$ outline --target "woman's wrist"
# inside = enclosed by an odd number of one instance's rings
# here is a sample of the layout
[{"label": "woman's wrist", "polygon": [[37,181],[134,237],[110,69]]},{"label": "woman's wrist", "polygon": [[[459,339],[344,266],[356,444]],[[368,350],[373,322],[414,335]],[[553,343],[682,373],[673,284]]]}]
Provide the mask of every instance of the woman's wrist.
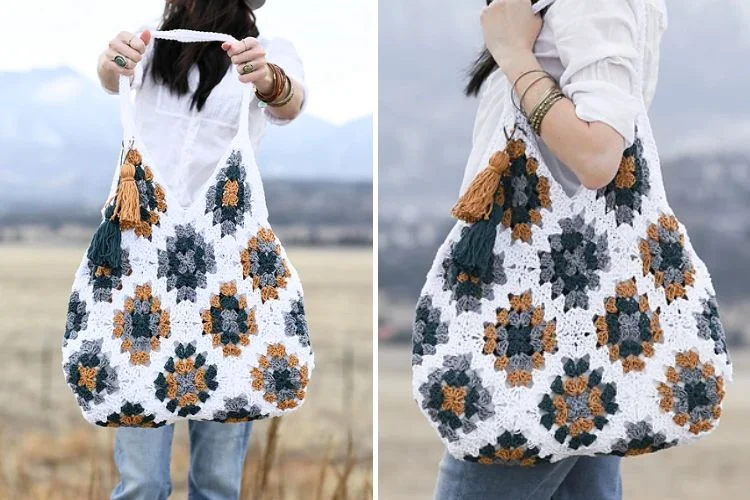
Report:
[{"label": "woman's wrist", "polygon": [[528,82],[534,78],[534,75],[526,75],[519,79],[523,74],[532,70],[543,70],[536,57],[531,50],[528,51],[516,52],[513,56],[505,58],[501,61],[496,61],[510,82],[516,82],[516,91],[522,90]]},{"label": "woman's wrist", "polygon": [[263,94],[268,94],[272,92],[274,87],[275,82],[272,71],[267,71],[266,75],[263,80],[256,83],[256,89],[258,90]]}]

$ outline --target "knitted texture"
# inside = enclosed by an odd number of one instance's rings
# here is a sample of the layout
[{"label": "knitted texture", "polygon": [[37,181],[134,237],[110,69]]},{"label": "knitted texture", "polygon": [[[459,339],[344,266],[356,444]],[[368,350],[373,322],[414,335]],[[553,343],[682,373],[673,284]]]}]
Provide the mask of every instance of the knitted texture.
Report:
[{"label": "knitted texture", "polygon": [[[487,161],[502,151],[510,157],[510,168],[502,173],[491,213],[480,221],[459,221],[438,251],[418,301],[413,338],[413,393],[418,405],[454,458],[475,462],[529,466],[573,456],[606,454],[629,456],[657,451],[703,437],[718,425],[725,386],[733,374],[709,272],[695,252],[685,229],[667,205],[657,151],[644,105],[638,118],[635,143],[624,152],[618,173],[610,184],[599,190],[583,189],[569,197],[547,169],[527,120],[512,107],[510,83],[499,74],[491,91],[505,95],[502,121],[495,144],[482,157]],[[494,234],[486,235],[488,221],[495,220],[502,216]],[[482,232],[472,229],[482,223]]]},{"label": "knitted texture", "polygon": [[301,406],[314,364],[309,339],[300,278],[268,223],[262,187],[250,142],[238,141],[230,149],[194,206],[183,208],[159,182],[158,170],[146,166],[146,153],[135,169],[142,220],[136,224],[121,224],[121,266],[116,269],[96,265],[85,255],[76,275],[69,304],[63,343],[63,364],[65,377],[87,421],[102,426],[158,427],[182,419],[240,422],[281,415]]}]

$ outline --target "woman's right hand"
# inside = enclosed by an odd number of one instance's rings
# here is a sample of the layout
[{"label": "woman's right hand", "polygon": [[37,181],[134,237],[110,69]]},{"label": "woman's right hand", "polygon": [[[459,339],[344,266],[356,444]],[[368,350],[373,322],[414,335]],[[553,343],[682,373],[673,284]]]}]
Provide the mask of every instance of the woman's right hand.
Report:
[{"label": "woman's right hand", "polygon": [[[142,59],[147,47],[151,39],[151,32],[147,30],[138,35],[127,32],[122,32],[109,42],[107,49],[100,56],[98,67],[98,73],[102,86],[110,92],[117,93],[119,86],[119,77],[122,75],[127,76],[132,78],[136,66]],[[119,56],[124,59],[125,65],[120,67],[114,60]]]},{"label": "woman's right hand", "polygon": [[[135,67],[142,59],[151,36],[149,31],[144,31],[140,36],[127,32],[122,32],[109,42],[108,46],[101,57],[100,68],[117,75],[133,76]],[[125,62],[125,66],[120,66],[114,61],[118,56],[122,56]]]}]

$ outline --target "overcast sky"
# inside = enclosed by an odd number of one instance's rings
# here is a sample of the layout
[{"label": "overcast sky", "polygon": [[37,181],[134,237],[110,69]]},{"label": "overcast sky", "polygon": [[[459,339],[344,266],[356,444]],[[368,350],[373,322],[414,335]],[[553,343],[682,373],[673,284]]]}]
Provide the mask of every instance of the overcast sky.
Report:
[{"label": "overcast sky", "polygon": [[[377,72],[376,53],[377,35],[375,23],[377,2],[344,0],[267,0],[267,4],[256,13],[262,36],[283,36],[295,44],[303,59],[311,95],[308,112],[331,122],[340,123],[373,113],[376,105]],[[4,2],[0,19],[0,71],[13,71],[44,67],[70,66],[91,78],[96,78],[96,59],[109,40],[122,30],[132,31],[157,21],[164,7],[163,0],[130,0],[112,1],[90,0],[42,0]]]}]

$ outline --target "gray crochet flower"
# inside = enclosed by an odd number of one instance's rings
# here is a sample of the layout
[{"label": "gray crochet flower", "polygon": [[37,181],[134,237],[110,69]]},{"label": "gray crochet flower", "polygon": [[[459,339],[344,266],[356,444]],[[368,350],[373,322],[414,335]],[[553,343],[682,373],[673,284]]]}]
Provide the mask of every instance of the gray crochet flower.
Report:
[{"label": "gray crochet flower", "polygon": [[448,342],[448,324],[445,322],[441,322],[441,312],[439,308],[433,307],[432,301],[432,297],[428,295],[424,295],[419,300],[416,310],[416,317],[413,325],[412,348],[412,365],[421,365],[423,356],[430,355],[435,355],[437,344],[444,344]]},{"label": "gray crochet flower", "polygon": [[667,441],[664,433],[657,433],[653,431],[651,424],[645,421],[641,421],[634,423],[629,422],[625,424],[626,428],[626,439],[618,439],[612,446],[611,453],[618,456],[634,456],[653,452],[670,448],[677,444],[677,440]]},{"label": "gray crochet flower", "polygon": [[588,309],[588,294],[599,287],[599,272],[608,269],[610,261],[607,242],[607,232],[597,235],[593,224],[586,224],[582,214],[569,218],[564,218],[559,221],[563,233],[548,236],[550,252],[539,252],[540,266],[540,284],[551,283],[553,299],[561,295],[565,296],[564,311],[576,308]]},{"label": "gray crochet flower", "polygon": [[95,302],[112,302],[112,290],[119,290],[122,286],[122,277],[131,275],[132,270],[129,259],[129,253],[127,249],[123,249],[121,253],[121,266],[117,269],[111,269],[107,267],[97,266],[89,260],[87,265],[89,270],[89,282],[93,291],[92,295]]},{"label": "gray crochet flower", "polygon": [[86,303],[87,302],[80,300],[78,292],[73,292],[70,297],[69,302],[64,335],[63,346],[67,345],[68,340],[75,339],[77,338],[77,334],[87,328],[88,314]]},{"label": "gray crochet flower", "polygon": [[[450,252],[443,261],[442,265],[443,273],[443,290],[452,292],[452,299],[456,304],[457,313],[470,312],[480,312],[481,299],[494,300],[494,285],[504,285],[507,281],[504,268],[504,253],[492,254],[490,265],[485,273],[481,276],[473,275],[474,271],[470,269],[465,269],[454,261],[452,257],[453,246]],[[462,231],[462,237],[466,234],[467,228]]]},{"label": "gray crochet flower", "polygon": [[614,211],[617,224],[628,224],[632,226],[635,214],[641,214],[642,200],[650,193],[650,173],[648,164],[643,154],[643,146],[636,130],[636,139],[632,146],[625,150],[616,177],[606,186],[597,191],[597,198],[605,197],[606,211]]},{"label": "gray crochet flower", "polygon": [[427,413],[429,417],[438,427],[439,433],[447,440],[453,442],[459,440],[459,432],[465,435],[475,431],[478,423],[492,417],[494,413],[491,391],[483,386],[480,376],[471,366],[471,354],[456,356],[446,356],[443,361],[443,367],[437,369],[429,374],[427,381],[420,386],[419,391],[423,398],[422,407]]},{"label": "gray crochet flower", "polygon": [[89,340],[83,341],[79,350],[73,353],[64,364],[64,370],[68,384],[77,397],[78,403],[84,410],[90,410],[92,404],[96,405],[102,403],[105,395],[114,393],[119,389],[117,373],[111,365],[109,359],[102,351],[103,338],[95,341]]},{"label": "gray crochet flower", "polygon": [[304,304],[302,296],[298,294],[298,299],[292,302],[290,308],[289,312],[284,313],[285,330],[285,334],[290,337],[297,337],[300,343],[305,347],[309,347],[310,343],[308,332],[308,327],[304,308]]},{"label": "gray crochet flower", "polygon": [[229,423],[243,422],[256,420],[269,417],[267,414],[263,414],[259,406],[255,405],[250,406],[246,396],[240,396],[232,398],[225,398],[225,405],[223,409],[217,410],[214,414],[213,420],[218,422]]},{"label": "gray crochet flower", "polygon": [[208,189],[206,196],[206,206],[205,213],[212,213],[214,225],[221,225],[221,236],[235,234],[237,226],[242,226],[244,219],[244,214],[251,212],[251,194],[246,183],[246,170],[242,162],[242,156],[240,151],[233,151],[227,160],[226,167],[220,170],[217,175],[216,184]]},{"label": "gray crochet flower", "polygon": [[175,229],[175,237],[167,237],[166,245],[167,249],[158,251],[159,266],[157,273],[158,278],[167,277],[167,291],[177,290],[177,303],[186,300],[196,302],[196,288],[205,288],[207,284],[207,274],[217,271],[213,247],[190,225],[177,225]]},{"label": "gray crochet flower", "polygon": [[712,340],[714,343],[714,352],[717,354],[724,354],[728,357],[726,361],[728,365],[730,361],[726,343],[726,335],[718,311],[718,305],[714,296],[712,296],[707,299],[700,300],[703,308],[701,313],[694,313],[698,329],[698,335],[705,340]]}]

